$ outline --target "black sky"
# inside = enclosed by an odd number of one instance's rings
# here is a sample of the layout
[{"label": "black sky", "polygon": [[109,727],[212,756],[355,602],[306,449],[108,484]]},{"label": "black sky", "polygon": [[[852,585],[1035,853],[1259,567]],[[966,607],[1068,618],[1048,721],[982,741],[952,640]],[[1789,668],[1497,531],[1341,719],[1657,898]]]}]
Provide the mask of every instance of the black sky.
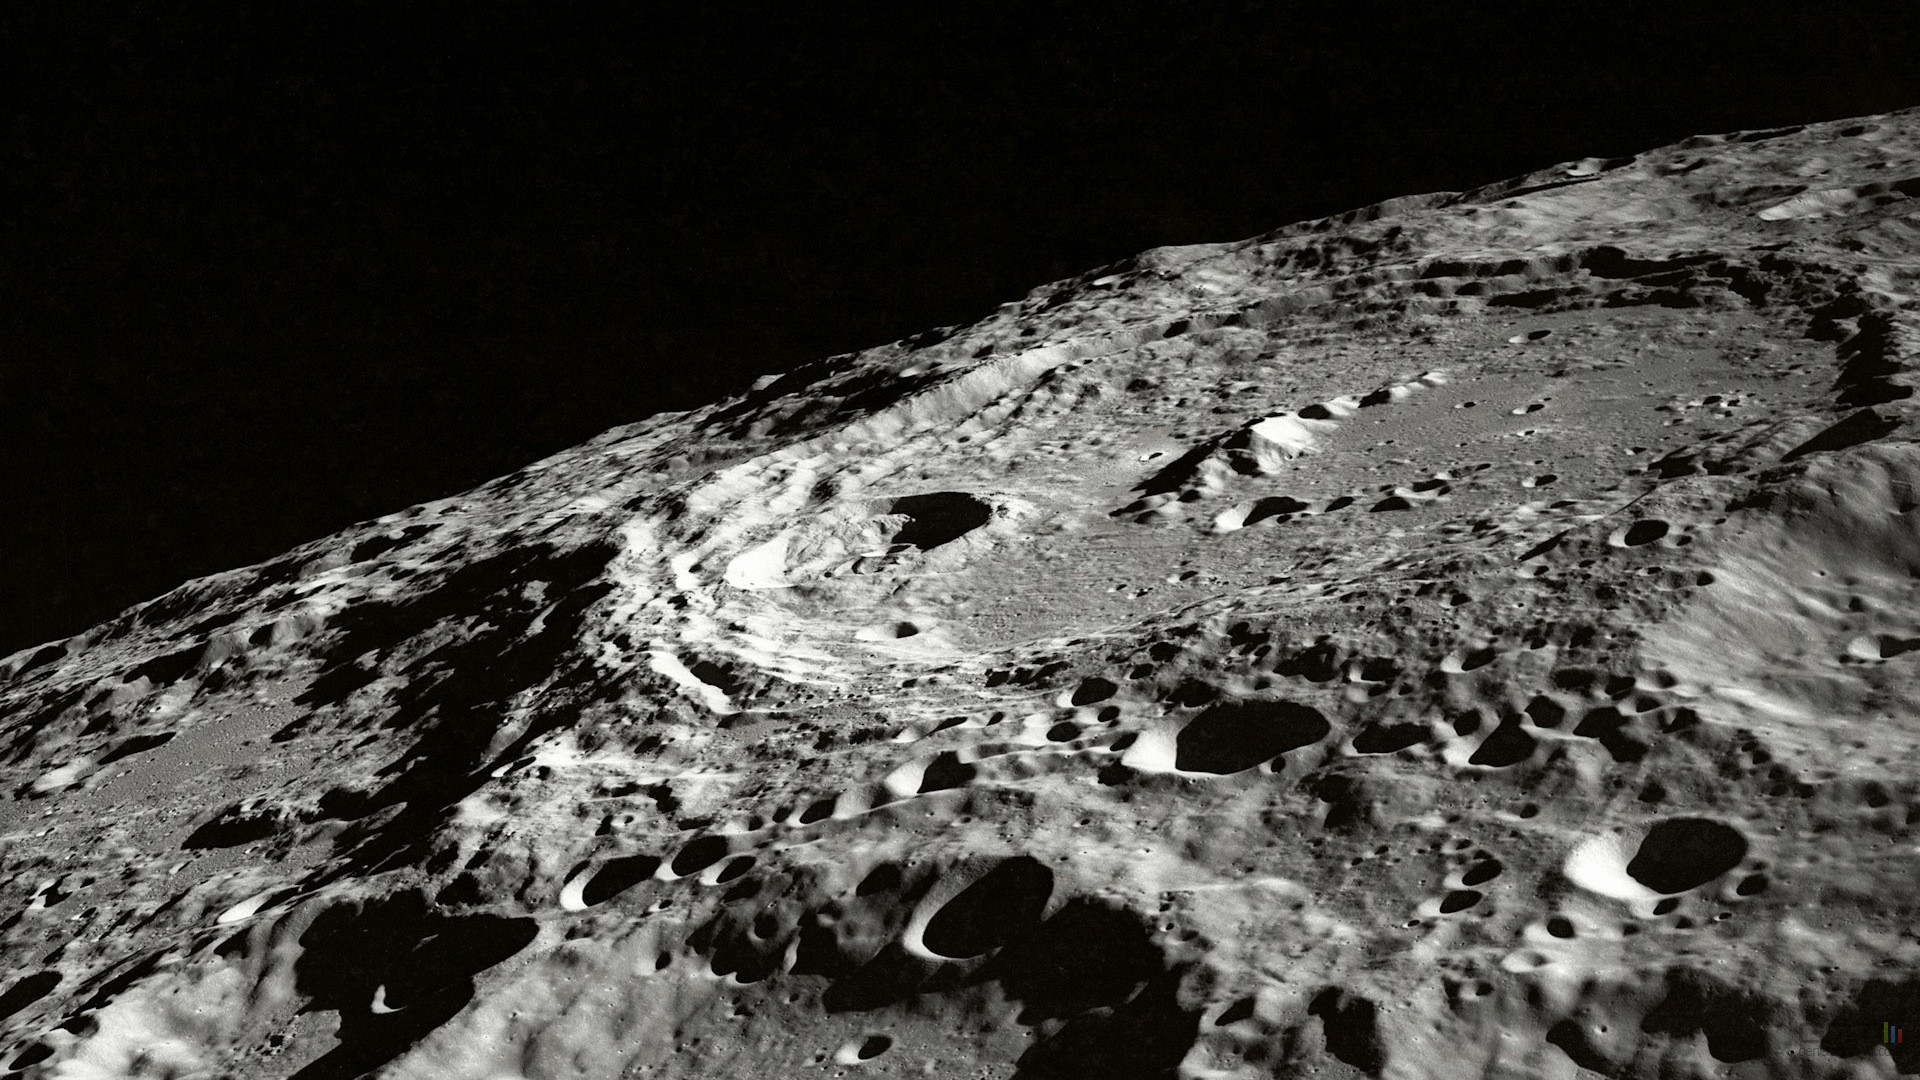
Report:
[{"label": "black sky", "polygon": [[692,408],[772,370],[975,318],[1039,285],[1157,245],[1231,240],[1404,193],[1465,188],[1576,157],[1628,154],[1693,134],[1839,118],[1920,104],[1920,4],[1106,4],[896,5],[891,15],[804,4],[573,5],[341,0],[252,4],[14,0],[0,11],[7,118],[0,170],[0,450],[9,487],[0,508],[0,653],[80,630],[190,577],[258,560],[342,526],[462,489],[656,410]]}]

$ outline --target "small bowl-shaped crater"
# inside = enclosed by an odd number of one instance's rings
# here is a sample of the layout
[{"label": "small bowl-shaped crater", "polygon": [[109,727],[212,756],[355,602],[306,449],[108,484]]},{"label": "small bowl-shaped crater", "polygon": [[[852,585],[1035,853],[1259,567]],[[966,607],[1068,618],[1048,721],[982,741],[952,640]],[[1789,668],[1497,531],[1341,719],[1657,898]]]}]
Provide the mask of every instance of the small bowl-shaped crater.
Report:
[{"label": "small bowl-shaped crater", "polygon": [[1461,883],[1465,886],[1478,886],[1494,879],[1502,873],[1504,866],[1496,859],[1486,858],[1470,866],[1462,876]]},{"label": "small bowl-shaped crater", "polygon": [[1637,547],[1656,542],[1666,536],[1670,530],[1668,523],[1657,519],[1643,519],[1634,522],[1617,531],[1610,539],[1610,543],[1617,547]]},{"label": "small bowl-shaped crater", "polygon": [[611,859],[601,866],[586,883],[581,895],[582,904],[591,907],[607,901],[655,875],[661,863],[660,858],[649,855],[635,855]]},{"label": "small bowl-shaped crater", "polygon": [[843,1066],[858,1066],[874,1060],[889,1052],[894,1045],[894,1040],[889,1036],[882,1034],[869,1034],[852,1039],[842,1045],[833,1056],[834,1063]]}]

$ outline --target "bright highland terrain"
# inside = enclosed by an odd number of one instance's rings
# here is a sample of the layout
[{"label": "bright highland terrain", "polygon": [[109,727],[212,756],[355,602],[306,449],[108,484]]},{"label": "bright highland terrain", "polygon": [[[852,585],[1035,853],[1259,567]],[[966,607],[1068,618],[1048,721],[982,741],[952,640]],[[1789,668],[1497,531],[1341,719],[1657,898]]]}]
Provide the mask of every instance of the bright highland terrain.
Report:
[{"label": "bright highland terrain", "polygon": [[361,525],[259,565],[194,581],[81,635],[0,660],[0,1070],[28,1077],[404,1077],[434,1080],[882,1077],[1872,1077],[1920,1070],[1920,450],[1911,421],[1920,320],[1920,110],[1829,124],[1698,138],[1629,158],[1578,160],[1472,192],[1418,195],[1234,243],[1158,249],[1041,289],[975,323],[800,367],[732,400],[623,427],[472,491]]}]

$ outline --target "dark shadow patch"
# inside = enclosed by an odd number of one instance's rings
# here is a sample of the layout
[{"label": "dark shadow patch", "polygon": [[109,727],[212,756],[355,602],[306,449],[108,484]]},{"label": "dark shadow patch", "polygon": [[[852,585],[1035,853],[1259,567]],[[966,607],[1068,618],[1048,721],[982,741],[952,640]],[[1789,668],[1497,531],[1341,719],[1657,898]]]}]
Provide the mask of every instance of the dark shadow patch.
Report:
[{"label": "dark shadow patch", "polygon": [[1089,1011],[1069,1020],[1057,1031],[1029,1049],[1018,1060],[1013,1080],[1084,1080],[1091,1076],[1105,1080],[1164,1080],[1171,1077],[1196,1040],[1199,1028],[1199,1013],[1183,1007],[1179,991],[1184,972],[1176,969],[1158,974],[1129,999],[1114,1006]]},{"label": "dark shadow patch", "polygon": [[93,684],[84,683],[57,694],[51,695],[17,711],[7,719],[6,724],[13,734],[7,746],[8,756],[7,764],[19,765],[33,752],[37,733],[55,721],[85,698]]},{"label": "dark shadow patch", "polygon": [[1853,413],[1783,454],[1780,459],[1781,463],[1791,462],[1812,453],[1837,451],[1860,445],[1886,436],[1898,428],[1902,422],[1899,418],[1883,418],[1869,407]]},{"label": "dark shadow patch", "polygon": [[1133,489],[1145,496],[1164,494],[1178,490],[1193,478],[1200,466],[1218,447],[1219,440],[1208,440],[1193,447],[1149,477],[1136,484]]},{"label": "dark shadow patch", "polygon": [[709,953],[709,969],[715,976],[730,977],[743,984],[762,982],[779,971],[786,949],[786,938],[780,934],[779,918],[764,910],[750,920],[733,913],[726,913],[699,928],[688,939],[687,943],[694,951]]},{"label": "dark shadow patch", "polygon": [[1094,676],[1086,679],[1076,688],[1070,700],[1071,705],[1076,707],[1093,704],[1108,700],[1117,693],[1118,687],[1115,683],[1102,677]]},{"label": "dark shadow patch", "polygon": [[740,679],[732,670],[707,660],[698,660],[687,666],[689,673],[702,682],[717,688],[729,697],[737,697],[744,691],[750,689],[749,684]]},{"label": "dark shadow patch", "polygon": [[1478,904],[1483,898],[1483,894],[1477,890],[1465,889],[1448,892],[1442,899],[1439,908],[1440,914],[1452,914],[1468,909]]},{"label": "dark shadow patch", "polygon": [[317,808],[319,819],[352,821],[364,816],[372,810],[372,794],[368,791],[351,787],[335,786],[323,792],[318,801]]},{"label": "dark shadow patch", "polygon": [[1183,771],[1225,774],[1241,772],[1290,751],[1315,743],[1331,732],[1331,725],[1317,709],[1288,701],[1245,701],[1223,703],[1210,707],[1185,726],[1177,736],[1175,768]]},{"label": "dark shadow patch", "polygon": [[1076,897],[1027,935],[1012,943],[968,981],[999,982],[1007,996],[1023,1004],[1017,1021],[1025,1026],[1071,1017],[1124,1002],[1164,970],[1164,959],[1143,919],[1128,909]]},{"label": "dark shadow patch", "polygon": [[1883,1045],[1892,1058],[1900,1075],[1920,1074],[1920,1042],[1885,1043],[1884,1025],[1909,1026],[1904,1020],[1920,1015],[1920,980],[1909,977],[1901,979],[1872,979],[1863,984],[1850,1003],[1830,1023],[1820,1045],[1822,1050],[1837,1057],[1850,1058],[1868,1054]]},{"label": "dark shadow patch", "polygon": [[[299,939],[303,951],[295,966],[296,991],[309,999],[302,1012],[336,1011],[339,1045],[294,1074],[295,1080],[355,1080],[384,1066],[455,1015],[474,996],[473,976],[517,954],[537,937],[535,920],[484,915],[446,916],[430,911],[422,894],[409,892],[376,900],[333,907],[321,913]],[[374,992],[383,986],[389,1013],[375,1014],[371,1008]]]},{"label": "dark shadow patch", "polygon": [[843,895],[809,911],[782,918],[783,924],[793,928],[793,975],[823,976],[834,981],[822,1001],[830,1013],[873,1008],[901,1000],[889,994],[909,994],[943,965],[940,961],[906,953],[900,941],[901,932],[916,903],[938,879],[938,875],[908,875],[898,863],[882,863],[872,868],[849,896]]},{"label": "dark shadow patch", "polygon": [[[756,389],[749,389],[703,422],[702,429],[740,438],[739,420],[756,413],[777,418],[768,434],[785,435],[811,427],[828,426],[885,407],[937,382],[944,375],[935,369],[917,376],[902,376],[891,370],[859,371],[852,354],[803,365]],[[916,342],[938,343],[942,331],[932,330],[905,341],[910,348],[924,347]],[[792,408],[766,409],[768,405],[783,398],[795,399]]]},{"label": "dark shadow patch", "polygon": [[1053,873],[1030,856],[1016,856],[1003,861],[942,906],[925,927],[922,938],[925,947],[936,955],[958,959],[976,957],[992,950],[1036,924],[1053,890]]},{"label": "dark shadow patch", "polygon": [[1256,1009],[1256,999],[1252,997],[1247,997],[1234,1002],[1215,1019],[1215,1026],[1228,1026],[1253,1017]]},{"label": "dark shadow patch", "polygon": [[973,780],[978,771],[972,764],[961,761],[954,751],[946,751],[936,756],[926,767],[918,793],[925,793],[961,787]]},{"label": "dark shadow patch", "polygon": [[[601,590],[581,603],[582,586],[616,553],[612,545],[590,546],[564,553],[550,545],[538,544],[501,552],[459,567],[405,600],[364,603],[334,616],[329,628],[338,634],[322,656],[322,671],[296,703],[317,706],[337,703],[344,698],[339,683],[356,688],[367,680],[356,662],[369,653],[386,654],[402,643],[454,621],[492,629],[469,644],[470,649],[491,649],[502,666],[483,680],[478,672],[468,697],[483,697],[495,685],[509,684],[538,663],[516,662],[511,640],[523,634],[544,605],[526,598],[523,586],[537,579],[549,583],[548,597],[564,592],[568,597],[547,620],[574,615],[611,588]],[[506,692],[523,688],[523,684],[506,687]]]},{"label": "dark shadow patch", "polygon": [[177,733],[173,732],[158,733],[133,737],[124,741],[100,759],[99,765],[106,765],[140,753],[160,747],[171,741]]},{"label": "dark shadow patch", "polygon": [[470,872],[462,871],[434,896],[435,907],[448,908],[475,907],[484,903],[486,890],[479,877]]},{"label": "dark shadow patch", "polygon": [[182,843],[183,848],[190,850],[201,850],[233,847],[255,842],[272,836],[284,821],[279,808],[270,805],[249,807],[242,804],[225,809],[193,831]]},{"label": "dark shadow patch", "polygon": [[0,1021],[18,1013],[43,998],[61,983],[62,977],[57,971],[45,970],[24,977],[13,983],[4,993],[0,993]]},{"label": "dark shadow patch", "polygon": [[1525,709],[1526,714],[1536,726],[1548,729],[1557,728],[1565,719],[1567,711],[1563,705],[1544,695],[1537,695],[1530,700]]},{"label": "dark shadow patch", "polygon": [[1168,704],[1177,707],[1200,707],[1216,700],[1220,695],[1220,687],[1203,679],[1189,677],[1185,678],[1166,695],[1165,699]]},{"label": "dark shadow patch", "polygon": [[1486,858],[1472,865],[1462,876],[1462,885],[1470,887],[1483,884],[1499,876],[1503,872],[1504,866],[1496,859]]},{"label": "dark shadow patch", "polygon": [[582,889],[582,901],[589,906],[598,905],[653,877],[661,865],[661,859],[651,855],[632,855],[609,860],[598,869]]},{"label": "dark shadow patch", "polygon": [[1649,750],[1647,744],[1633,737],[1629,730],[1634,721],[1623,715],[1613,706],[1604,706],[1587,712],[1572,731],[1573,735],[1597,739],[1616,762],[1628,763],[1642,759]]},{"label": "dark shadow patch", "polygon": [[1631,523],[1622,535],[1622,543],[1628,547],[1642,546],[1657,541],[1666,536],[1670,528],[1667,522],[1655,519],[1646,519]]},{"label": "dark shadow patch", "polygon": [[729,844],[725,837],[711,835],[698,838],[688,843],[674,858],[669,871],[677,877],[686,877],[700,872],[715,864],[731,853]]},{"label": "dark shadow patch", "polygon": [[1492,296],[1486,301],[1489,307],[1511,307],[1527,309],[1541,309],[1573,295],[1572,288],[1547,288]]},{"label": "dark shadow patch", "polygon": [[35,1042],[18,1053],[9,1064],[9,1069],[16,1071],[22,1070],[46,1060],[54,1054],[53,1046],[45,1042]]},{"label": "dark shadow patch", "polygon": [[909,520],[893,538],[893,542],[910,545],[921,550],[936,548],[986,524],[991,518],[991,505],[972,495],[955,492],[936,492],[896,498],[891,502],[888,513],[906,515]]},{"label": "dark shadow patch", "polygon": [[177,681],[193,669],[205,651],[205,645],[201,644],[150,659],[130,670],[123,678],[124,682],[131,683],[146,677],[156,687],[167,685]]},{"label": "dark shadow patch", "polygon": [[1569,532],[1564,530],[1536,544],[1520,555],[1516,561],[1523,562],[1547,553],[1557,548]]},{"label": "dark shadow patch", "polygon": [[1648,473],[1660,479],[1672,479],[1702,473],[1706,469],[1701,465],[1699,452],[1692,450],[1675,450],[1650,463],[1646,468]]},{"label": "dark shadow patch", "polygon": [[1552,685],[1557,689],[1575,693],[1585,693],[1602,685],[1604,678],[1602,673],[1588,668],[1572,667],[1554,669],[1550,674]]},{"label": "dark shadow patch", "polygon": [[904,875],[900,867],[893,863],[884,863],[868,873],[856,887],[855,896],[865,897],[881,893],[897,891],[904,883]]},{"label": "dark shadow patch", "polygon": [[[89,998],[75,1009],[75,1013],[91,1013],[105,1006],[136,983],[158,970],[165,953],[156,952],[135,960],[122,970],[98,985]],[[139,925],[145,926],[154,916],[150,916]]]},{"label": "dark shadow patch", "polygon": [[1299,677],[1315,683],[1329,682],[1340,675],[1340,657],[1338,649],[1330,642],[1320,642],[1275,664],[1275,674],[1284,677]]},{"label": "dark shadow patch", "polygon": [[[322,656],[321,672],[296,703],[316,707],[332,704],[387,673],[406,679],[390,692],[385,728],[419,736],[396,761],[379,772],[388,782],[369,797],[362,820],[341,833],[336,845],[349,856],[341,872],[364,876],[425,855],[449,808],[483,785],[492,769],[524,756],[526,746],[570,717],[558,714],[536,716],[502,749],[494,749],[507,713],[498,704],[524,690],[550,681],[591,688],[597,679],[591,660],[570,669],[562,662],[577,645],[588,608],[614,589],[612,582],[592,580],[618,550],[609,541],[563,552],[546,545],[531,545],[460,567],[425,592],[403,602],[362,604],[334,618],[338,636]],[[443,644],[385,672],[380,657],[413,638],[430,633]],[[528,592],[534,580],[547,584],[543,595]]]},{"label": "dark shadow patch", "polygon": [[1653,826],[1626,867],[1626,873],[1635,881],[1658,893],[1675,894],[1696,888],[1735,868],[1747,855],[1749,844],[1739,831],[1717,821],[1694,818],[1675,818],[1662,821]]},{"label": "dark shadow patch", "polygon": [[1323,826],[1332,831],[1345,831],[1370,827],[1377,824],[1378,816],[1377,808],[1382,799],[1374,784],[1366,779],[1342,773],[1333,773],[1310,781],[1308,791],[1318,800],[1327,804]]},{"label": "dark shadow patch", "polygon": [[841,948],[829,941],[831,931],[816,926],[803,929],[800,946],[801,959],[795,966],[795,973],[839,975],[822,996],[822,1006],[828,1014],[870,1011],[900,1002],[920,991],[939,968],[939,961],[930,961],[908,954],[898,941],[890,941],[869,960],[847,973],[841,974],[858,961],[850,959]]},{"label": "dark shadow patch", "polygon": [[1328,988],[1317,995],[1308,1007],[1308,1014],[1322,1021],[1327,1049],[1335,1058],[1369,1075],[1380,1075],[1386,1063],[1386,1056],[1377,1021],[1377,1006],[1368,999],[1337,988]]},{"label": "dark shadow patch", "polygon": [[1487,737],[1469,759],[1469,764],[1498,768],[1509,767],[1528,760],[1537,748],[1537,740],[1523,729],[1516,719],[1509,718],[1502,721]]},{"label": "dark shadow patch", "polygon": [[1603,1055],[1588,1031],[1588,1023],[1570,1017],[1553,1025],[1545,1035],[1546,1041],[1560,1049],[1579,1067],[1606,1076],[1615,1075],[1621,1063]]},{"label": "dark shadow patch", "polygon": [[[1579,262],[1581,268],[1598,277],[1613,280],[1647,278],[1662,275],[1659,279],[1663,281],[1676,276],[1675,272],[1713,262],[1716,257],[1712,255],[1700,255],[1648,260],[1634,257],[1618,247],[1601,245],[1581,254]],[[1529,335],[1530,340],[1547,337],[1548,331],[1538,330]]]},{"label": "dark shadow patch", "polygon": [[43,647],[34,653],[14,674],[16,678],[24,675],[30,671],[63,658],[67,655],[67,647],[63,644],[54,644]]},{"label": "dark shadow patch", "polygon": [[1498,650],[1491,648],[1479,648],[1469,652],[1460,659],[1459,665],[1461,672],[1470,672],[1486,666],[1499,658],[1500,654]]},{"label": "dark shadow patch", "polygon": [[1421,723],[1406,723],[1392,725],[1376,723],[1370,725],[1356,736],[1353,744],[1356,752],[1369,755],[1395,753],[1426,741],[1432,735],[1429,726]]},{"label": "dark shadow patch", "polygon": [[1820,336],[1825,327],[1839,328],[1833,321],[1858,314],[1857,330],[1836,348],[1843,365],[1834,385],[1837,403],[1845,407],[1860,408],[1906,399],[1914,394],[1912,388],[1892,382],[1892,377],[1906,371],[1905,365],[1901,362],[1898,336],[1892,316],[1886,312],[1860,312],[1863,305],[1857,296],[1844,296],[1816,314],[1815,325],[1809,336]]},{"label": "dark shadow patch", "polygon": [[811,824],[831,817],[837,808],[838,796],[818,799],[800,813],[799,822],[802,824]]},{"label": "dark shadow patch", "polygon": [[1705,1034],[1709,1054],[1719,1062],[1732,1064],[1760,1059],[1770,1053],[1767,1029],[1780,1011],[1760,996],[1739,989],[1692,968],[1675,968],[1666,972],[1667,992],[1662,1002],[1646,1015],[1641,1024],[1642,1031],[1684,1038],[1697,1032]]}]

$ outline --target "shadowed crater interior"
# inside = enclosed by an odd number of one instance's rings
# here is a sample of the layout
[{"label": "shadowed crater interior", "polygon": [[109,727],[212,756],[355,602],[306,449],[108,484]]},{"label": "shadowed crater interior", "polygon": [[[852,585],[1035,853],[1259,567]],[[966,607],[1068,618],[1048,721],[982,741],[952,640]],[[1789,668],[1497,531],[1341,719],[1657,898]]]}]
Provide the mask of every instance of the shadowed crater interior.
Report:
[{"label": "shadowed crater interior", "polygon": [[1747,854],[1749,844],[1740,832],[1724,824],[1706,819],[1677,818],[1660,822],[1651,828],[1625,871],[1632,879],[1659,893],[1674,894],[1695,888],[1735,868]]},{"label": "shadowed crater interior", "polygon": [[1337,1059],[1368,1075],[1379,1075],[1386,1065],[1386,1053],[1377,1022],[1378,1007],[1369,999],[1335,988],[1324,989],[1309,1005],[1308,1013],[1322,1021],[1327,1050]]},{"label": "shadowed crater interior", "polygon": [[1330,724],[1320,712],[1308,706],[1282,701],[1225,702],[1206,709],[1177,735],[1175,768],[1185,771],[1225,774],[1243,771],[1289,751],[1314,743],[1331,732]]},{"label": "shadowed crater interior", "polygon": [[910,545],[921,550],[928,550],[943,545],[987,523],[991,513],[990,505],[972,495],[955,492],[936,492],[896,498],[890,505],[888,513],[907,515],[908,521],[893,538],[893,542]]},{"label": "shadowed crater interior", "polygon": [[691,841],[675,856],[670,867],[671,874],[681,877],[690,876],[710,867],[731,853],[727,840],[721,836],[708,835]]},{"label": "shadowed crater interior", "polygon": [[600,868],[582,890],[582,902],[590,906],[599,904],[654,876],[662,860],[652,855],[635,855],[611,859]]},{"label": "shadowed crater interior", "polygon": [[926,793],[962,787],[974,778],[977,769],[972,765],[961,761],[954,751],[946,751],[936,756],[925,770],[919,792]]},{"label": "shadowed crater interior", "polygon": [[1038,861],[1027,856],[1017,856],[1004,861],[946,903],[927,924],[922,939],[926,948],[937,955],[958,959],[977,957],[999,946],[1037,923],[1053,890],[1053,873]]}]

